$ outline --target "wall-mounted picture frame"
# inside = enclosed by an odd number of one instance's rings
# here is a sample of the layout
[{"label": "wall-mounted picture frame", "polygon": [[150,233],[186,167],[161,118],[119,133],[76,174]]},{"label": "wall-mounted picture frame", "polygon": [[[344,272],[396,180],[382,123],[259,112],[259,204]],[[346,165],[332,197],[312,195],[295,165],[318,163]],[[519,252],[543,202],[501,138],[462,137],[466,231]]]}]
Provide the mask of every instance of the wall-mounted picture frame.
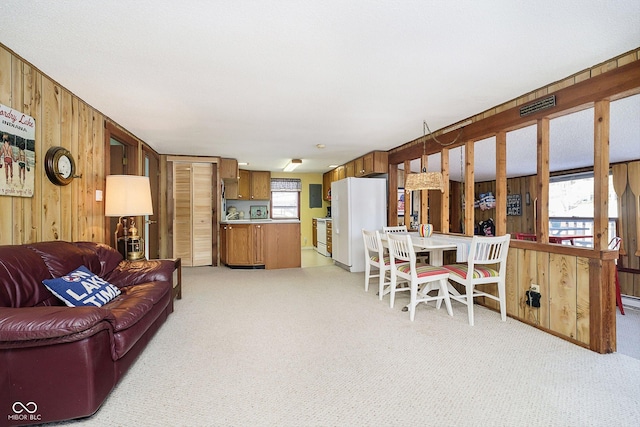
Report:
[{"label": "wall-mounted picture frame", "polygon": [[0,196],[25,197],[34,197],[34,178],[36,169],[35,152],[35,120],[31,117],[24,114],[7,106],[0,104],[0,117],[4,117],[0,124]]},{"label": "wall-mounted picture frame", "polygon": [[397,208],[397,212],[398,216],[404,216],[405,214],[406,203],[406,198],[407,196],[405,191],[404,188],[398,188]]}]

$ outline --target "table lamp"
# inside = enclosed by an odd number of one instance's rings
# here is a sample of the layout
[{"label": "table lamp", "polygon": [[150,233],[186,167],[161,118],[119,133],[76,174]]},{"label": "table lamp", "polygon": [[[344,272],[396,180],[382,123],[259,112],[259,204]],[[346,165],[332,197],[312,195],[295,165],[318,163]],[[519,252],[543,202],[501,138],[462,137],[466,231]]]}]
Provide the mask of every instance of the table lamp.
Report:
[{"label": "table lamp", "polygon": [[143,239],[138,235],[138,231],[135,225],[135,216],[153,215],[153,210],[149,178],[145,176],[127,175],[108,175],[106,179],[105,196],[105,217],[120,217],[114,234],[117,248],[125,259],[132,261],[145,259]]}]

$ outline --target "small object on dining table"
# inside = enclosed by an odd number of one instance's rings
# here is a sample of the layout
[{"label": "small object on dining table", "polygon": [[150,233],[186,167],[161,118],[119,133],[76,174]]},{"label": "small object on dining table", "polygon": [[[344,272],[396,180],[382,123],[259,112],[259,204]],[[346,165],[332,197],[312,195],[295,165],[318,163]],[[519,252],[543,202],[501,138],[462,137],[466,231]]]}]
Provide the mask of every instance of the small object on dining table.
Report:
[{"label": "small object on dining table", "polygon": [[433,225],[431,224],[419,224],[418,228],[419,234],[422,237],[429,237],[432,235],[433,231]]}]

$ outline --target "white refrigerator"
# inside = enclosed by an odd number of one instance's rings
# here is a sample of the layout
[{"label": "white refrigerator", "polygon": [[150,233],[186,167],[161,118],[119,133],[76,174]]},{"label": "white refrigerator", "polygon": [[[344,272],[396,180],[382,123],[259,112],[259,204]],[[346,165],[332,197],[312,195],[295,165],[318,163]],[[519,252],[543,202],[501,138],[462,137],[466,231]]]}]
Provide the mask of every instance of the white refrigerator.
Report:
[{"label": "white refrigerator", "polygon": [[363,272],[365,267],[364,252],[364,245],[362,235],[362,229],[375,230],[381,230],[387,223],[387,180],[383,178],[347,178],[331,183],[332,241],[332,258],[336,264],[352,272]]}]

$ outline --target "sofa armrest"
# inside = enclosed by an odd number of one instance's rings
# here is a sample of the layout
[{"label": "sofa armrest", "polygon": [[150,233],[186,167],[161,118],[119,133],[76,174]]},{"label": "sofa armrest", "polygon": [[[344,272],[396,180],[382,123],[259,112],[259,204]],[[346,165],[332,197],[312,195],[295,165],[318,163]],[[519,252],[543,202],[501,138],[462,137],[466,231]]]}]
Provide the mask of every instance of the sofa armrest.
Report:
[{"label": "sofa armrest", "polygon": [[122,287],[156,281],[162,281],[172,283],[173,279],[173,273],[176,267],[175,261],[168,259],[159,260],[121,261],[118,266],[103,278],[118,287]]},{"label": "sofa armrest", "polygon": [[4,341],[24,341],[56,338],[76,334],[90,329],[104,320],[113,321],[113,316],[109,311],[99,307],[38,306],[40,307],[9,308],[0,308],[0,343]]}]

